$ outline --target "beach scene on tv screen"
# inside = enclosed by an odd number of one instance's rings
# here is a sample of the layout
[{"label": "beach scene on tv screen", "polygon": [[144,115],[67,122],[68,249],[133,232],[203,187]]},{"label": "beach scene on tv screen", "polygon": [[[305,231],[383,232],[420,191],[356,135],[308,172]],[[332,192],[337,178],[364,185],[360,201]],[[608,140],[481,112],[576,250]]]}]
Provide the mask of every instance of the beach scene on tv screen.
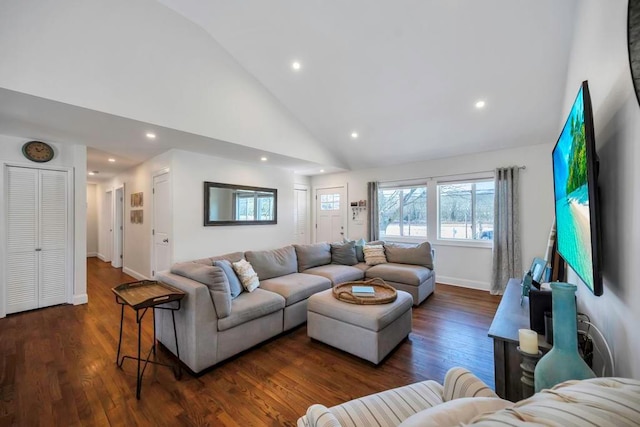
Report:
[{"label": "beach scene on tv screen", "polygon": [[573,106],[569,117],[563,129],[553,154],[556,218],[558,250],[561,255],[593,292],[593,282],[588,182],[587,177],[587,159],[585,133],[583,93],[581,89]]}]

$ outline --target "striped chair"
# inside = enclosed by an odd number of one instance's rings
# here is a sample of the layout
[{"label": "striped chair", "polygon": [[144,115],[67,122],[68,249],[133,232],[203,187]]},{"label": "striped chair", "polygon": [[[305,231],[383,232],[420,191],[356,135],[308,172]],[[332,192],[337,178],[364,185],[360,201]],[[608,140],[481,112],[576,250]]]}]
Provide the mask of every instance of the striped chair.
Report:
[{"label": "striped chair", "polygon": [[[568,381],[514,404],[507,402],[503,409],[465,413],[465,419],[447,420],[446,425],[458,425],[484,427],[525,425],[575,427],[590,426],[623,427],[640,426],[640,381],[626,378],[596,378],[582,381]],[[298,420],[298,427],[307,427],[404,426],[423,426],[440,425],[436,406],[441,404],[442,412],[454,412],[453,400],[457,399],[466,406],[459,414],[470,408],[469,404],[483,399],[463,399],[471,397],[497,397],[490,389],[468,371],[462,368],[454,368],[446,374],[444,387],[433,381],[426,381],[364,397],[328,409],[321,405],[312,405],[305,416]]]},{"label": "striped chair", "polygon": [[352,427],[373,426],[388,427],[397,426],[407,418],[425,409],[430,408],[447,401],[463,397],[498,397],[493,391],[474,375],[464,368],[452,368],[445,376],[444,386],[434,381],[429,380],[385,391],[360,398],[329,408],[322,405],[316,404],[308,408],[306,415],[298,419],[297,423],[298,427]]}]

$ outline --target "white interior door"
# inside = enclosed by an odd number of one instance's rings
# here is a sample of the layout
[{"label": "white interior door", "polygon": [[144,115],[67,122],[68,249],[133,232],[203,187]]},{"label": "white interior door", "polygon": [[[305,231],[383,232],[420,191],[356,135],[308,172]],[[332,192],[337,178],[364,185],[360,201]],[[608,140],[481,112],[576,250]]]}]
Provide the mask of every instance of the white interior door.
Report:
[{"label": "white interior door", "polygon": [[66,293],[67,287],[67,237],[68,233],[67,226],[67,199],[68,195],[67,182],[67,173],[62,171],[42,170],[40,174],[39,243],[40,270],[39,285],[39,307],[45,307],[65,303],[67,299]]},{"label": "white interior door", "polygon": [[38,269],[37,256],[38,240],[37,236],[38,224],[38,177],[37,170],[25,168],[8,167],[7,173],[7,233],[8,241],[7,245],[6,298],[6,314],[38,308]]},{"label": "white interior door", "polygon": [[124,187],[120,187],[115,190],[114,203],[115,208],[114,210],[112,234],[113,238],[113,249],[111,259],[112,266],[116,268],[121,268],[123,265],[123,251],[124,217]]},{"label": "white interior door", "polygon": [[309,192],[308,188],[299,187],[294,189],[294,228],[295,232],[294,241],[298,244],[310,244],[308,228],[309,230],[309,207],[308,209],[309,201]]},{"label": "white interior door", "polygon": [[345,221],[347,204],[345,187],[324,188],[320,188],[316,189],[316,242],[336,242],[341,241],[345,235]]},{"label": "white interior door", "polygon": [[168,172],[153,176],[153,255],[152,276],[155,276],[156,272],[167,270],[171,267],[171,225],[172,209],[170,189],[170,176]]},{"label": "white interior door", "polygon": [[103,256],[105,257],[104,262],[110,262],[112,258],[113,236],[113,191],[107,191],[104,195],[103,213],[104,217],[104,226],[103,233],[105,245],[104,250]]},{"label": "white interior door", "polygon": [[7,207],[8,232],[7,285],[7,296],[6,313],[12,313],[59,304],[67,302],[69,242],[68,215],[68,187],[67,172],[17,167],[9,167],[7,185],[8,202]]}]

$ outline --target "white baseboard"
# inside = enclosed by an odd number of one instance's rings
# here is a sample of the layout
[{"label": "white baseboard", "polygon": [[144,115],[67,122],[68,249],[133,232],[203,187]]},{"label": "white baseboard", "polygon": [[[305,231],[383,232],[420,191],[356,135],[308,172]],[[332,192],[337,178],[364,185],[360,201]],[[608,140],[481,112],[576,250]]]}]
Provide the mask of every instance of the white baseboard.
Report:
[{"label": "white baseboard", "polygon": [[442,276],[436,275],[436,282],[451,285],[480,290],[486,291],[490,291],[490,284],[486,282],[482,282],[452,277]]},{"label": "white baseboard", "polygon": [[72,301],[73,305],[77,305],[86,304],[88,303],[88,296],[85,292],[85,294],[73,295],[73,299]]},{"label": "white baseboard", "polygon": [[133,277],[138,280],[149,280],[149,278],[137,272],[126,267],[123,267],[123,273],[127,274]]},{"label": "white baseboard", "polygon": [[88,252],[86,256],[88,258],[92,257],[96,257],[98,256],[97,252]]},{"label": "white baseboard", "polygon": [[98,254],[97,252],[96,257],[99,259],[104,262],[109,262],[110,260],[105,256],[99,253]]}]

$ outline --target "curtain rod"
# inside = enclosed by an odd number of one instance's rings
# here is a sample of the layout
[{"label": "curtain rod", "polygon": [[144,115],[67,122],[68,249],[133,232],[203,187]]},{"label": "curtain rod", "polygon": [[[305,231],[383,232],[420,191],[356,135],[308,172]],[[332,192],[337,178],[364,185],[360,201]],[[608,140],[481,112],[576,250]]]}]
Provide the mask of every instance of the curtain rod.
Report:
[{"label": "curtain rod", "polygon": [[[494,172],[496,170],[494,169],[490,170],[480,171],[464,173],[451,174],[432,176],[428,177],[414,178],[410,178],[393,180],[389,180],[379,181],[381,183],[387,183],[400,182],[411,181],[428,180],[432,180],[436,178],[442,178],[456,176],[472,175],[479,174]],[[526,165],[521,166],[517,166],[518,168],[523,170],[526,169]]]}]

